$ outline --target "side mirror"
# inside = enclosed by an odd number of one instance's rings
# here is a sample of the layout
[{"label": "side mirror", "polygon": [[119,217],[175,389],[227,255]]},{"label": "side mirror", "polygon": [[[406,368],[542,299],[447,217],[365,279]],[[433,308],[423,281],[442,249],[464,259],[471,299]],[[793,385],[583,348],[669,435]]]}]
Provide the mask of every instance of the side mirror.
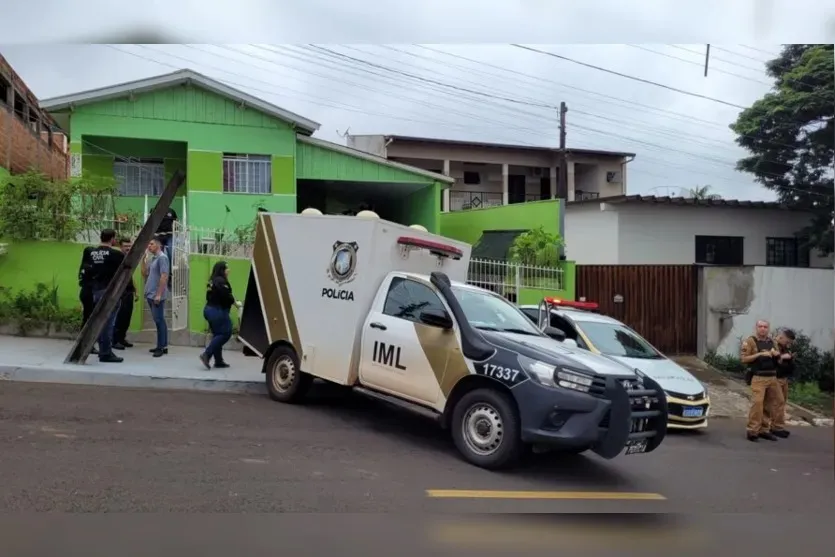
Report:
[{"label": "side mirror", "polygon": [[578,346],[577,342],[573,339],[567,338],[563,341],[563,344],[576,348],[578,347]]},{"label": "side mirror", "polygon": [[563,330],[550,326],[548,326],[543,329],[544,334],[556,340],[561,342],[566,339],[566,334]]},{"label": "side mirror", "polygon": [[453,326],[453,322],[448,313],[444,310],[439,310],[431,309],[420,312],[420,321],[425,324],[431,326],[446,329],[451,329]]}]

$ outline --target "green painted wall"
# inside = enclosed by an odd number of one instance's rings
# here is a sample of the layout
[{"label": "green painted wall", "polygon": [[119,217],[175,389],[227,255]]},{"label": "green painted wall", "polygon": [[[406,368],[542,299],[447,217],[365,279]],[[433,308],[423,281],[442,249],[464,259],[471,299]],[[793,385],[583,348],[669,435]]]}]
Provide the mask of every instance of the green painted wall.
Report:
[{"label": "green painted wall", "polygon": [[248,226],[254,219],[259,205],[271,212],[296,212],[296,195],[264,195],[199,192],[193,192],[188,195],[188,228],[221,229],[231,231],[239,227]]},{"label": "green painted wall", "polygon": [[548,232],[558,235],[560,231],[559,224],[559,200],[545,200],[488,208],[449,212],[440,214],[440,230],[442,235],[472,244],[476,242],[485,230],[533,229],[542,226]]},{"label": "green painted wall", "polygon": [[[84,245],[64,242],[18,242],[9,244],[5,255],[0,256],[0,286],[17,291],[31,291],[36,283],[43,283],[50,286],[54,283],[58,288],[59,304],[66,308],[80,308],[78,281],[78,269]],[[132,318],[130,331],[139,331],[141,326],[141,313],[137,304]],[[137,269],[134,279],[138,289],[142,285],[140,273]]]},{"label": "green painted wall", "polygon": [[296,179],[332,180],[337,181],[423,183],[430,185],[434,180],[418,174],[376,163],[363,158],[351,156],[300,141],[297,145],[296,164]]},{"label": "green painted wall", "polygon": [[[205,291],[212,268],[217,261],[226,261],[230,270],[229,279],[236,299],[243,301],[246,291],[250,268],[250,261],[245,259],[228,259],[214,256],[192,255],[189,259],[189,314],[188,318],[189,330],[193,332],[202,333],[208,331],[208,326],[203,316],[203,309],[205,305]],[[234,327],[238,326],[238,310],[232,309],[231,314]]]}]

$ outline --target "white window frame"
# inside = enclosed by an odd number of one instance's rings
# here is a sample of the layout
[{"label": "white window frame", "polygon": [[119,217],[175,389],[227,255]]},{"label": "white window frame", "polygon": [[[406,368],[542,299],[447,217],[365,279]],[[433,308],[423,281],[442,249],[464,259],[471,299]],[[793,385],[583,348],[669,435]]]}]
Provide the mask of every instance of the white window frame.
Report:
[{"label": "white window frame", "polygon": [[114,161],[113,170],[113,175],[117,182],[119,195],[127,197],[160,196],[165,186],[165,173],[164,162],[129,158]]},{"label": "white window frame", "polygon": [[230,193],[268,195],[272,193],[271,174],[271,156],[267,155],[232,154],[226,153],[223,157],[223,193]]}]

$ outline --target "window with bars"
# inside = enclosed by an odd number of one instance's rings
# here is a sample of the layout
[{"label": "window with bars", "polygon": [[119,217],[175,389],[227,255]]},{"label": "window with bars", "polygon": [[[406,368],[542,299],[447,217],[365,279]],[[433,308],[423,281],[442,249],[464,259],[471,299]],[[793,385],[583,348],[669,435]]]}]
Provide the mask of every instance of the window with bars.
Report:
[{"label": "window with bars", "polygon": [[225,154],[223,160],[223,191],[230,193],[263,194],[271,194],[271,156],[232,154]]},{"label": "window with bars", "polygon": [[127,159],[129,160],[119,160],[114,162],[114,176],[118,185],[119,196],[159,196],[164,188],[165,178],[164,163],[159,160]]},{"label": "window with bars", "polygon": [[809,267],[809,257],[808,250],[803,247],[805,242],[797,238],[788,238],[768,237],[766,240],[766,265],[771,266]]},{"label": "window with bars", "polygon": [[695,236],[695,263],[700,264],[723,265],[739,266],[743,265],[744,255],[744,237],[706,236]]}]

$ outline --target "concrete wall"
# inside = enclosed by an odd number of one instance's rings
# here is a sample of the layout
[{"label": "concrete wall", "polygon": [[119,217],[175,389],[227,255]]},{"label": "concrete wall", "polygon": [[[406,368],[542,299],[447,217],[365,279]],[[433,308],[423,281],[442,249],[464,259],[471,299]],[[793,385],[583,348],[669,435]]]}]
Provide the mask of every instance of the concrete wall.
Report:
[{"label": "concrete wall", "polygon": [[601,206],[598,202],[574,206],[568,205],[565,215],[565,242],[567,259],[575,260],[579,264],[616,264],[620,263],[618,252],[619,227],[618,222],[619,215],[617,211],[609,210],[601,210]]},{"label": "concrete wall", "polygon": [[700,268],[698,310],[699,332],[699,356],[712,349],[724,354],[738,354],[742,338],[753,334],[758,319],[768,320],[773,327],[790,327],[809,336],[813,344],[823,350],[832,350],[832,332],[835,321],[835,275],[830,269],[807,269],[757,266],[735,267],[710,267]]}]

